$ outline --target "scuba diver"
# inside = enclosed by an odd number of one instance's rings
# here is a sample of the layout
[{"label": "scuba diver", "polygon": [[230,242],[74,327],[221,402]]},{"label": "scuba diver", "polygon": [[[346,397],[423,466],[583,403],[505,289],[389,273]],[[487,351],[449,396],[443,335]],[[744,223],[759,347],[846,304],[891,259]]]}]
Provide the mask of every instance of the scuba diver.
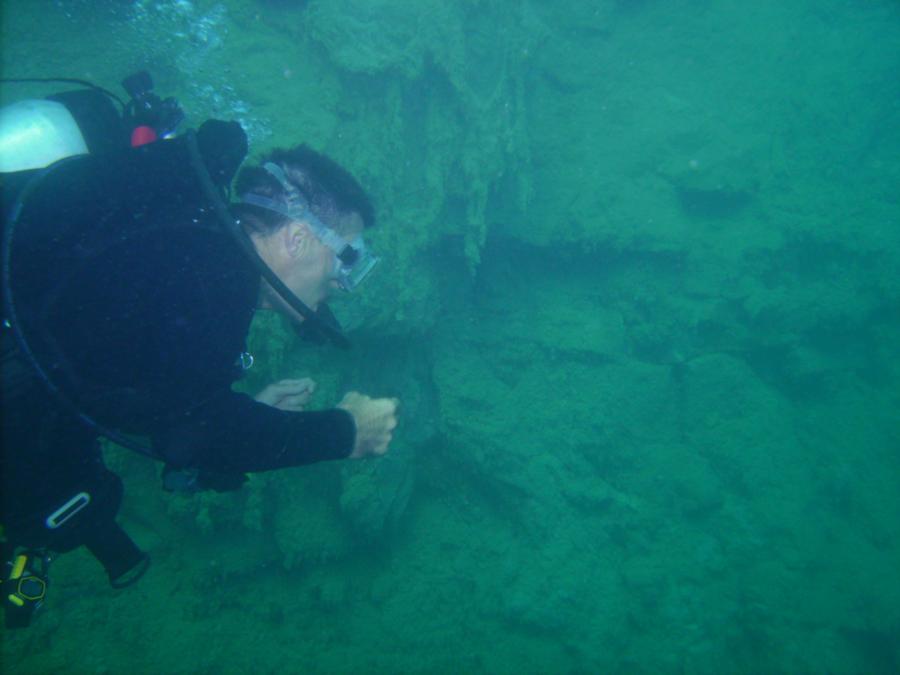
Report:
[{"label": "scuba diver", "polygon": [[171,490],[238,489],[246,474],[331,460],[384,455],[396,426],[398,400],[348,392],[332,410],[303,411],[314,385],[310,380],[281,380],[254,397],[232,391],[231,386],[253,362],[245,341],[255,310],[268,307],[289,316],[306,338],[349,346],[326,302],[333,293],[354,291],[379,261],[364,244],[363,231],[374,224],[374,208],[354,177],[331,159],[304,145],[271,153],[257,166],[243,168],[236,182],[237,203],[224,201],[247,151],[246,136],[238,123],[210,120],[178,137],[173,134],[184,117],[176,101],[155,96],[149,75],[140,72],[122,82],[132,99],[124,104],[106,90],[78,80],[79,90],[14,104],[0,110],[0,169],[5,219],[3,242],[2,449],[3,599],[8,627],[26,626],[45,598],[48,565],[53,556],[84,545],[103,566],[113,587],[125,587],[144,575],[150,560],[115,521],[123,495],[122,481],[104,465],[98,438],[102,436],[163,462],[163,486]]}]

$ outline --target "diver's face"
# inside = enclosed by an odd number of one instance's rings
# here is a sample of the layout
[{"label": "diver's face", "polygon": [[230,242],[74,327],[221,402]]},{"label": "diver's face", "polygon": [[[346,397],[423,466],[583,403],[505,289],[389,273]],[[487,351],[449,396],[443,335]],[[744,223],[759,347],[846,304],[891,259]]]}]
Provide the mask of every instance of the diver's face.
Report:
[{"label": "diver's face", "polygon": [[[335,253],[320,241],[308,224],[302,221],[293,221],[270,235],[252,238],[260,255],[279,278],[306,306],[315,311],[319,305],[341,289],[336,274]],[[354,240],[363,230],[363,220],[357,212],[342,216],[337,222],[328,224],[348,243]],[[303,318],[286,304],[268,285],[264,284],[264,304],[273,307],[301,322]]]}]

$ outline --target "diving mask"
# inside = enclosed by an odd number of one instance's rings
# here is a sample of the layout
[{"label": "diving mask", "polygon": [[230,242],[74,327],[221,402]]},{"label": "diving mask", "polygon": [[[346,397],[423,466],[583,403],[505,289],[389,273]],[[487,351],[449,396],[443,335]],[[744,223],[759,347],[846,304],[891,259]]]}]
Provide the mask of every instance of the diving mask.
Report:
[{"label": "diving mask", "polygon": [[349,243],[334,230],[323,223],[311,210],[306,200],[300,192],[287,178],[282,168],[271,162],[267,162],[263,167],[280,182],[287,196],[286,202],[251,193],[244,194],[241,198],[242,203],[250,204],[279,213],[293,220],[302,220],[308,224],[317,238],[335,254],[333,278],[345,291],[352,291],[362,282],[380,260],[367,249],[361,234]]}]

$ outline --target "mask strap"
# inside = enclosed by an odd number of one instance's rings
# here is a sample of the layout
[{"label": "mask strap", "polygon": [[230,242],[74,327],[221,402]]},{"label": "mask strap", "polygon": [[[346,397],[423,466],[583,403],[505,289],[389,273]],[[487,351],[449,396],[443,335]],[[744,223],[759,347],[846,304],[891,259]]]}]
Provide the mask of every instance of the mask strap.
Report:
[{"label": "mask strap", "polygon": [[272,162],[266,162],[262,167],[280,183],[287,196],[287,207],[282,202],[253,193],[248,193],[241,196],[241,202],[252,204],[281,214],[289,218],[297,220],[305,220],[312,228],[318,238],[337,255],[347,246],[342,237],[324,223],[313,213],[299,189],[289,181],[282,167]]},{"label": "mask strap", "polygon": [[282,167],[272,162],[266,162],[262,167],[280,183],[287,196],[289,210],[294,211],[295,209],[304,213],[309,210],[306,201],[300,192],[298,188],[289,181]]}]

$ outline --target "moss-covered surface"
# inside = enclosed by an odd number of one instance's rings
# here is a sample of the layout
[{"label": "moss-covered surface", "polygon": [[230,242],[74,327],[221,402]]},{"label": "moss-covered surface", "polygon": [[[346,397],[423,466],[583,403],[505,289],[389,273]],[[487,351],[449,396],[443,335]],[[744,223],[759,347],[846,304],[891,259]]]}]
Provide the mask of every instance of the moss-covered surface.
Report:
[{"label": "moss-covered surface", "polygon": [[[250,132],[253,154],[303,141],[325,150],[357,174],[376,199],[380,223],[371,243],[386,258],[361,293],[334,305],[356,345],[351,352],[302,344],[276,315],[259,314],[249,341],[256,363],[239,387],[251,393],[282,377],[312,376],[319,384],[313,407],[328,407],[349,389],[401,398],[402,422],[390,455],[379,461],[329,464],[255,476],[237,493],[178,496],[160,490],[157,466],[110,446],[107,459],[128,486],[120,520],[154,559],[141,583],[116,593],[84,550],[54,562],[49,601],[31,630],[3,635],[3,670],[22,673],[771,672],[891,673],[900,669],[900,425],[900,274],[900,128],[895,122],[900,19],[895,3],[636,1],[546,3],[527,0],[227,0],[37,2],[3,4],[3,74],[86,77],[109,87],[138,66],[152,69],[160,94],[178,96],[194,125],[209,116],[239,118]],[[0,87],[3,101],[41,93],[41,87]]]}]

